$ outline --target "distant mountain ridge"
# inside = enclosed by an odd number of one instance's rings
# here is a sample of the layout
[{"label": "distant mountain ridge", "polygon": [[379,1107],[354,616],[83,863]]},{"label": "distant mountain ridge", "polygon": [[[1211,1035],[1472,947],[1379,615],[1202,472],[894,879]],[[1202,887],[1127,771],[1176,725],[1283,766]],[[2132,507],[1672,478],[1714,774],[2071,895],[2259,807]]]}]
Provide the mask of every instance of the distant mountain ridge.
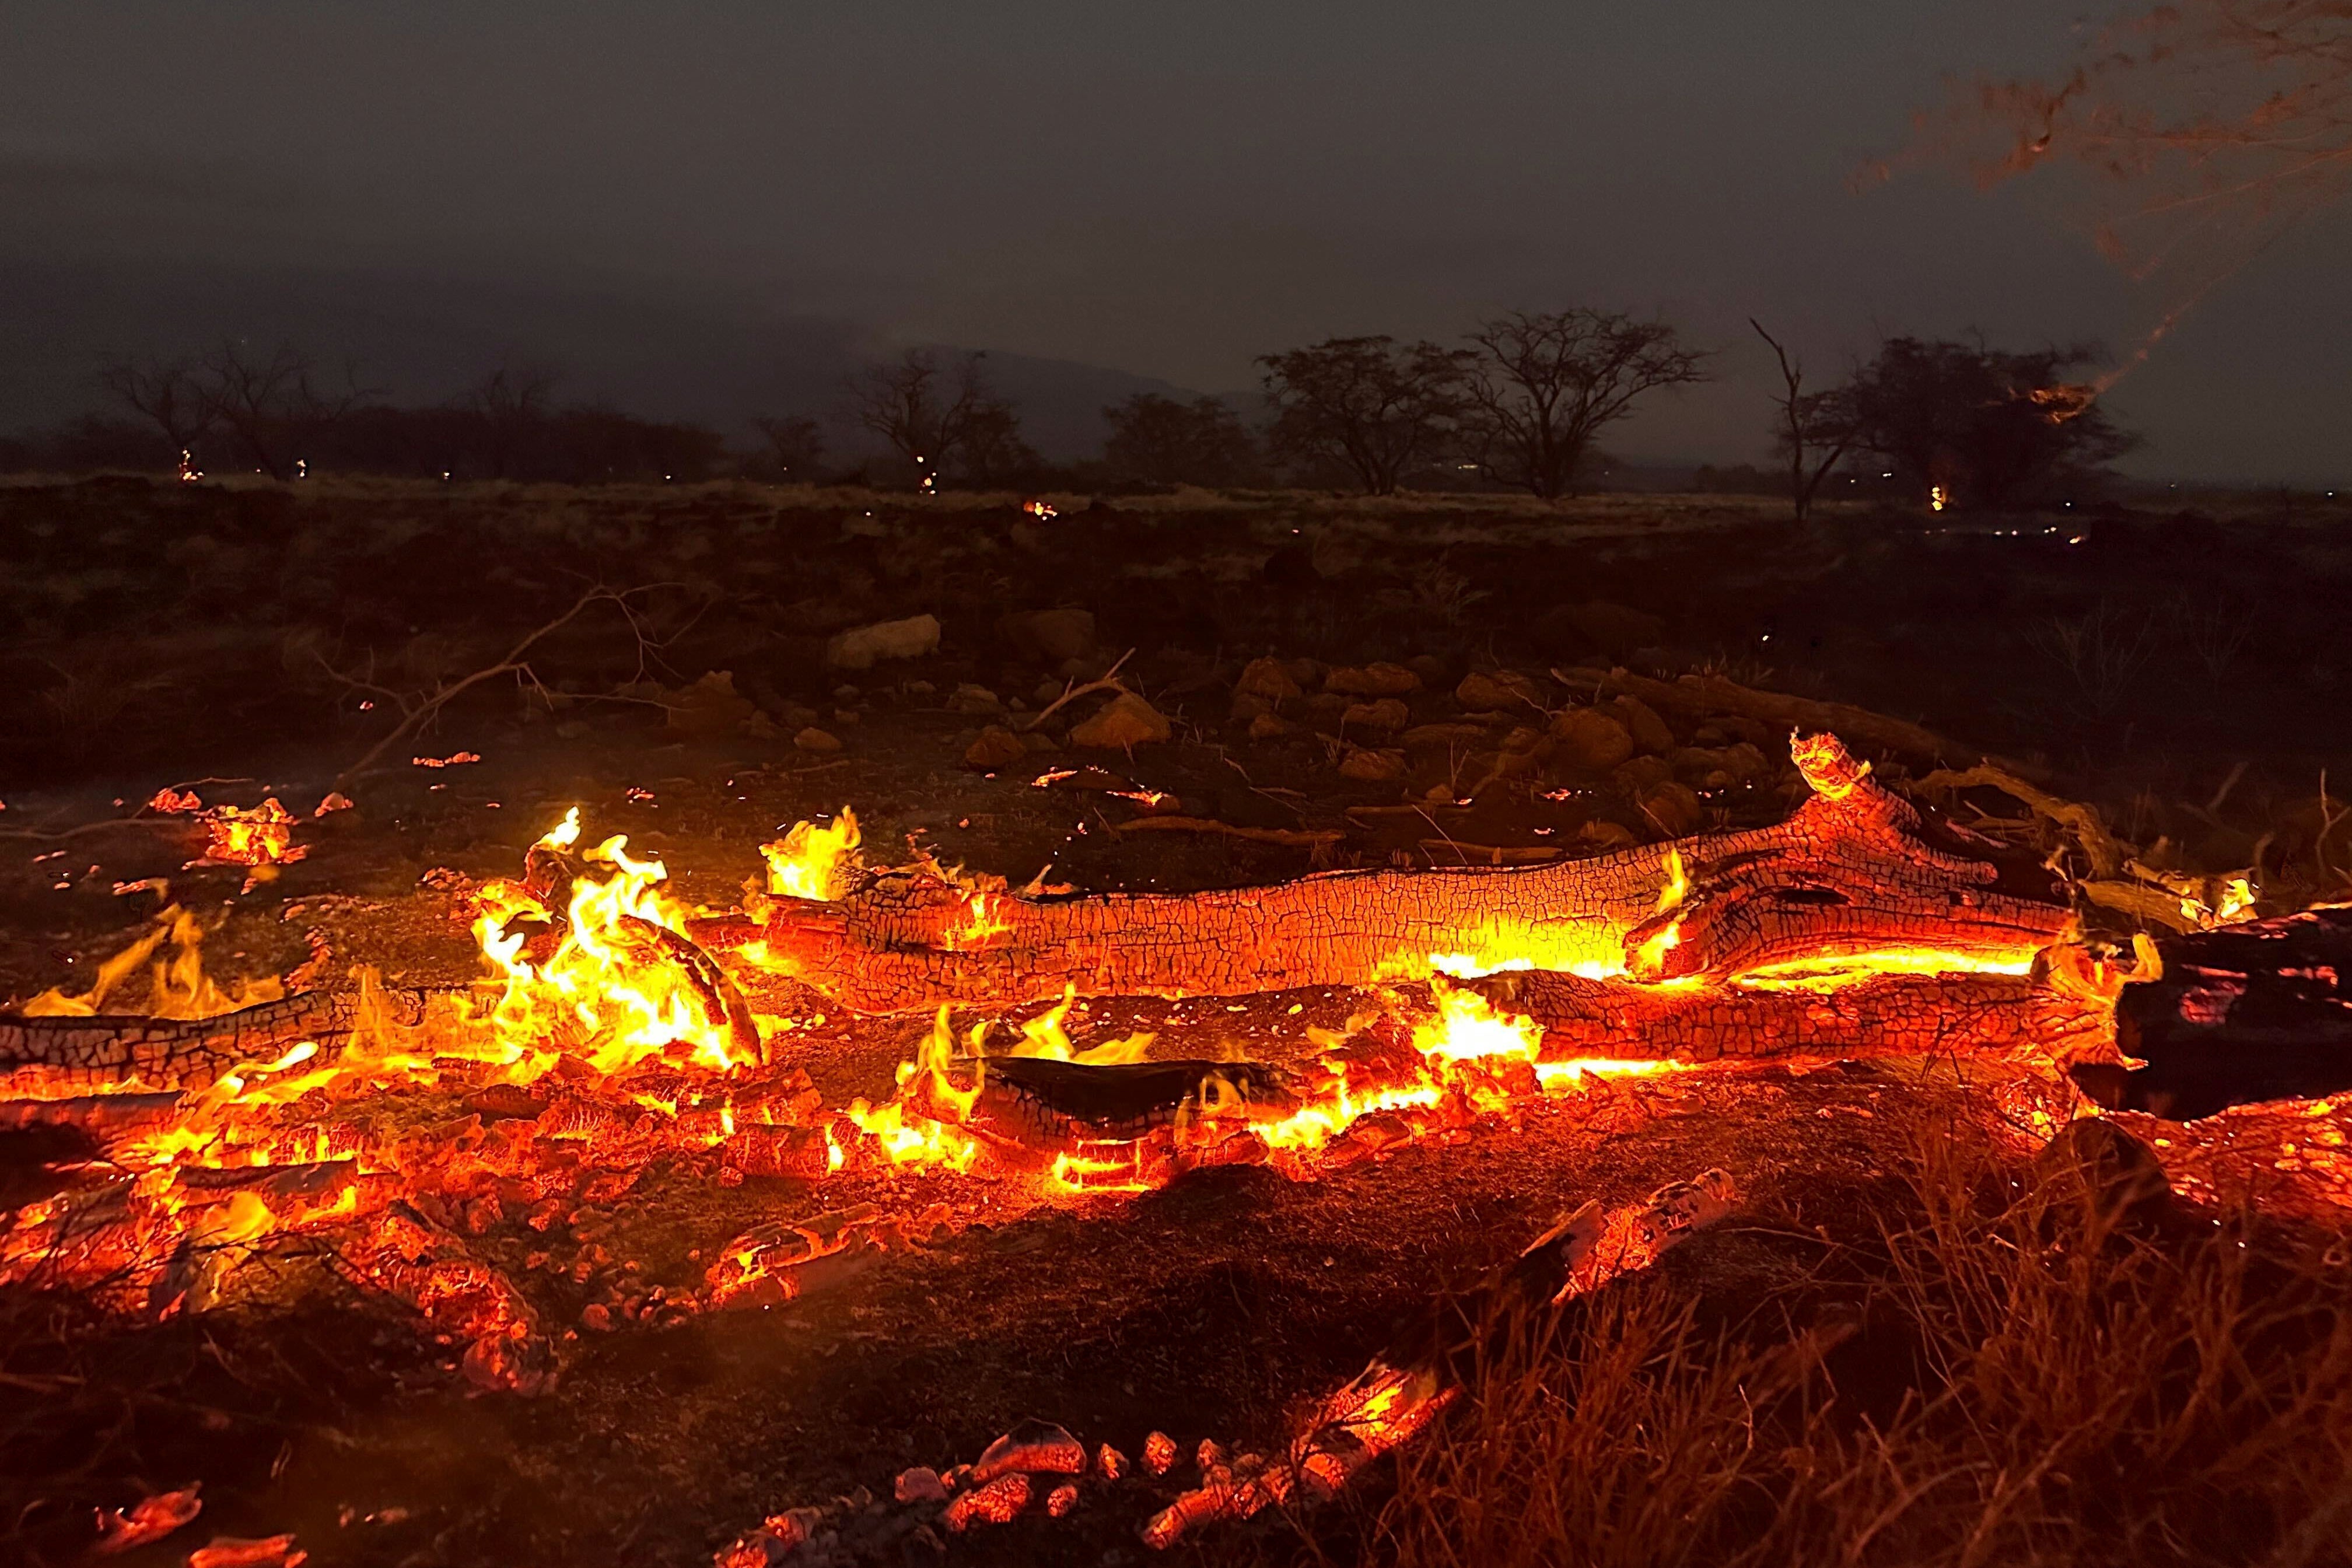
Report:
[{"label": "distant mountain ridge", "polygon": [[[232,336],[266,347],[293,340],[335,372],[349,359],[362,383],[399,405],[427,405],[448,399],[499,364],[551,372],[558,402],[601,402],[649,417],[702,423],[741,439],[759,416],[838,416],[844,380],[861,364],[900,351],[858,322],[763,311],[742,302],[617,288],[535,287],[503,281],[309,268],[277,269],[111,260],[70,266],[0,256],[0,432],[50,425],[103,405],[94,373],[110,353],[187,353]],[[1021,411],[1025,437],[1050,461],[1098,456],[1105,430],[1100,409],[1140,391],[1190,398],[1189,390],[1108,367],[992,351],[986,361],[992,385]],[[828,427],[833,445],[847,453],[869,443],[846,426]]]}]

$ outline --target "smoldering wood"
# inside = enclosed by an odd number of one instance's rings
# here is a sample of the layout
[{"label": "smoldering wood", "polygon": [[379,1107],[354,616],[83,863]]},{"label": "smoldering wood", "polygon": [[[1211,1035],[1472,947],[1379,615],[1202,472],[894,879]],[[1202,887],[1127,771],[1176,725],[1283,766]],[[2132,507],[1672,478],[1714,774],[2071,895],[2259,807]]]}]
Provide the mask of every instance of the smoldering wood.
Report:
[{"label": "smoldering wood", "polygon": [[374,1017],[409,1027],[422,1021],[431,992],[421,988],[350,989],[311,991],[206,1018],[174,1020],[124,1015],[37,1016],[0,1014],[0,1074],[37,1068],[56,1086],[96,1089],[135,1079],[164,1089],[208,1086],[237,1065],[268,1062],[303,1039],[319,1043],[319,1061],[331,1060],[347,1045],[353,1031]]},{"label": "smoldering wood", "polygon": [[2152,982],[2126,985],[2116,1005],[2116,1045],[2125,1057],[2146,1064],[2137,1068],[2087,1066],[2074,1070],[2085,1091],[2106,1105],[2184,1121],[2212,1115],[2231,1106],[2275,1100],[2320,1098],[2352,1089],[2352,906],[2336,905],[2159,940],[2162,975]]}]

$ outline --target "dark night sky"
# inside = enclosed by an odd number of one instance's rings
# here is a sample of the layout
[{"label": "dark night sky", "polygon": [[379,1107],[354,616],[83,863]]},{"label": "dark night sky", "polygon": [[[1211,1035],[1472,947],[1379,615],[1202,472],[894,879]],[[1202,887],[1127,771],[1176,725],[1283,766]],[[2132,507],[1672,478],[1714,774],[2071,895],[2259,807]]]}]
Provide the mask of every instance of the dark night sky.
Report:
[{"label": "dark night sky", "polygon": [[[1763,457],[1767,361],[1743,322],[1754,312],[1832,370],[1885,331],[1982,332],[2004,344],[2091,335],[2129,348],[2168,303],[2163,289],[2128,286],[2032,186],[1988,195],[1927,174],[1855,195],[1847,176],[1903,142],[1908,112],[1937,101],[1944,75],[2047,68],[2066,58],[2068,9],[2032,0],[1660,0],[1640,5],[965,4],[339,5],[9,1],[0,20],[0,260],[21,285],[0,295],[0,423],[89,398],[68,370],[166,320],[197,338],[254,327],[288,294],[408,301],[377,321],[379,337],[462,292],[474,309],[550,321],[531,346],[606,363],[561,337],[605,299],[692,315],[696,344],[934,341],[1103,366],[1208,391],[1251,385],[1253,354],[1340,332],[1450,333],[1488,308],[1590,303],[1666,315],[1721,353],[1719,384],[1656,404],[1608,444],[1633,456],[1740,460]],[[2131,466],[2148,474],[2330,482],[2352,478],[2352,216],[2310,221],[2210,296],[2112,401],[2150,440]],[[66,310],[58,279],[110,279]],[[668,374],[697,376],[682,346]]]}]

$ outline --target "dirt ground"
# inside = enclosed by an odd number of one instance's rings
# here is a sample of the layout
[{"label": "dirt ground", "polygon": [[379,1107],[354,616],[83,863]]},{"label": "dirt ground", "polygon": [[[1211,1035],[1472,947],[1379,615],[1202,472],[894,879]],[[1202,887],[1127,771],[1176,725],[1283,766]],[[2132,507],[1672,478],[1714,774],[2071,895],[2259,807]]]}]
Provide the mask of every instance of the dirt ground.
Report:
[{"label": "dirt ground", "polygon": [[[453,879],[504,876],[564,809],[665,860],[685,897],[725,906],[784,827],[854,805],[877,859],[912,845],[977,871],[1101,889],[1229,887],[1335,866],[1574,851],[1601,825],[1654,838],[1655,819],[1549,763],[1492,779],[1490,742],[1367,735],[1306,698],[1283,735],[1252,739],[1231,688],[1250,658],[1412,668],[1411,725],[1460,723],[1455,685],[1472,671],[1617,665],[1666,675],[1695,669],[1888,711],[2027,766],[2173,865],[2210,872],[2258,865],[2279,899],[2308,894],[2352,861],[2321,779],[2346,772],[2352,510],[1977,519],[1849,514],[1800,533],[1767,510],[1705,498],[1597,498],[1552,510],[1485,499],[1374,504],[1197,494],[1024,512],[1017,498],[909,498],[762,489],[230,488],[109,480],[0,488],[0,994],[72,987],[153,914],[152,878],[205,920],[207,968],[223,978],[285,973],[325,948],[400,984],[460,984],[481,973]],[[1301,1401],[1334,1385],[1579,1201],[1622,1203],[1715,1164],[1738,1174],[1754,1223],[1696,1289],[1748,1289],[1756,1270],[1801,1267],[1805,1233],[1855,1224],[1898,1152],[1945,1120],[2017,1121],[2041,1081],[1997,1065],[1885,1063],[1647,1078],[1544,1100],[1518,1118],[1296,1183],[1263,1168],[1198,1172],[1158,1193],[1041,1202],[1024,1184],[929,1173],[713,1188],[657,1168],[625,1198],[541,1236],[512,1225],[482,1239],[568,1337],[552,1394],[475,1396],[415,1320],[296,1247],[252,1267],[224,1310],[144,1326],[13,1292],[0,1319],[0,1540],[37,1563],[76,1560],[92,1508],[202,1479],[206,1510],[196,1528],[124,1563],[175,1562],[205,1533],[295,1533],[316,1564],[693,1563],[776,1510],[884,1495],[899,1468],[967,1461],[1024,1415],[1137,1453],[1146,1431],[1264,1446]],[[790,1305],[597,1332],[583,1311],[625,1286],[690,1286],[728,1236],[870,1199],[894,1209],[948,1203],[962,1228],[932,1247],[880,1257]],[[1153,1028],[1159,1055],[1293,1059],[1360,999],[1323,991],[1234,1001],[1092,1002],[1072,1019],[1077,1044]],[[2245,1117],[2195,1137],[2149,1122],[2184,1192],[2325,1215],[2338,1196],[2331,1166],[2294,1157],[2323,1121]],[[247,891],[240,868],[192,868],[197,829],[138,807],[166,784],[243,805],[273,795],[301,815],[339,786],[357,804],[299,829],[309,856]],[[1119,674],[1175,722],[1171,742],[1087,753],[1055,715],[1056,749],[982,769],[966,750],[1127,656]],[[1136,1527],[1173,1480],[1099,1499],[1076,1514],[955,1539],[958,1562],[1139,1563]],[[789,1037],[828,1104],[887,1093],[924,1023],[832,1016]],[[472,687],[365,773],[347,774],[406,708],[503,657],[595,585],[637,592],[533,645],[528,670]],[[1032,781],[1089,764],[1200,819],[1327,838],[1310,847],[1150,828],[1123,795]],[[937,652],[856,671],[822,662],[833,633],[918,613],[942,623]],[[1703,825],[1773,818],[1792,788],[1779,758],[1753,777],[1688,776]],[[1004,617],[1054,608],[1090,611],[1093,635],[1065,658]],[[1716,752],[1774,736],[1678,719],[1678,743]],[[1400,752],[1391,777],[1341,772],[1358,751]]]}]

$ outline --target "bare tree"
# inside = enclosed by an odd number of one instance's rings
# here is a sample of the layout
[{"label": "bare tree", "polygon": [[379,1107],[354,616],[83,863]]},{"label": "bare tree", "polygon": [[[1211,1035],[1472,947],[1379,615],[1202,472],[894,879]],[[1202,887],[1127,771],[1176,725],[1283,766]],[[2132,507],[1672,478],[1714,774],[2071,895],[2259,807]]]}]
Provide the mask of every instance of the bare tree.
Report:
[{"label": "bare tree", "polygon": [[217,417],[191,363],[182,360],[126,356],[106,362],[100,370],[100,384],[113,398],[158,428],[173,451],[187,457],[214,427]]},{"label": "bare tree", "polygon": [[1123,474],[1155,484],[1224,485],[1240,482],[1255,465],[1255,443],[1235,412],[1219,398],[1200,397],[1188,404],[1155,394],[1139,393],[1102,410],[1110,429],[1104,452],[1108,464]]},{"label": "bare tree", "polygon": [[1432,460],[1452,441],[1463,406],[1462,389],[1465,355],[1426,342],[1403,346],[1382,335],[1337,339],[1258,359],[1266,371],[1262,382],[1277,412],[1268,440],[1277,455],[1315,467],[1345,469],[1370,494],[1392,494],[1415,466]]},{"label": "bare tree", "polygon": [[1804,392],[1802,365],[1752,317],[1749,324],[1776,353],[1785,387],[1778,401],[1777,444],[1789,458],[1790,492],[1796,522],[1806,522],[1820,488],[1855,442],[1856,427],[1850,393],[1843,387]]},{"label": "bare tree", "polygon": [[1009,419],[1017,435],[1017,415],[988,389],[982,369],[982,353],[964,354],[951,372],[942,367],[932,350],[909,349],[895,363],[874,366],[851,378],[848,387],[854,417],[860,426],[883,438],[915,468],[921,489],[935,490],[940,474],[982,436],[998,447]]},{"label": "bare tree", "polygon": [[1986,186],[2070,159],[2091,176],[2095,187],[2084,205],[2103,250],[2138,274],[2177,260],[2201,267],[2211,283],[2300,216],[2340,197],[2352,181],[2352,0],[2171,0],[2087,35],[2074,68],[2055,79],[1977,80],[1938,116],[1925,117],[1911,157],[1958,154]]},{"label": "bare tree", "polygon": [[1567,491],[1599,430],[1628,414],[1634,400],[1649,390],[1705,381],[1701,353],[1683,347],[1673,328],[1659,322],[1640,322],[1612,312],[1580,309],[1550,313],[1513,312],[1485,321],[1468,336],[1475,348],[1467,385],[1466,430],[1480,466],[1489,478],[1549,500]]},{"label": "bare tree", "polygon": [[813,480],[823,460],[826,443],[817,420],[805,416],[761,417],[753,422],[769,447],[764,458],[777,477],[800,483]]},{"label": "bare tree", "polygon": [[555,377],[545,370],[500,364],[464,392],[460,405],[477,417],[484,469],[494,479],[508,479],[516,469],[531,437],[544,428],[550,416]]},{"label": "bare tree", "polygon": [[281,344],[264,360],[235,340],[226,340],[198,361],[198,384],[205,401],[219,423],[257,467],[279,480],[294,476],[304,461],[304,450],[368,397],[347,365],[344,390],[331,395],[320,389],[315,363],[309,355],[291,344]]}]

